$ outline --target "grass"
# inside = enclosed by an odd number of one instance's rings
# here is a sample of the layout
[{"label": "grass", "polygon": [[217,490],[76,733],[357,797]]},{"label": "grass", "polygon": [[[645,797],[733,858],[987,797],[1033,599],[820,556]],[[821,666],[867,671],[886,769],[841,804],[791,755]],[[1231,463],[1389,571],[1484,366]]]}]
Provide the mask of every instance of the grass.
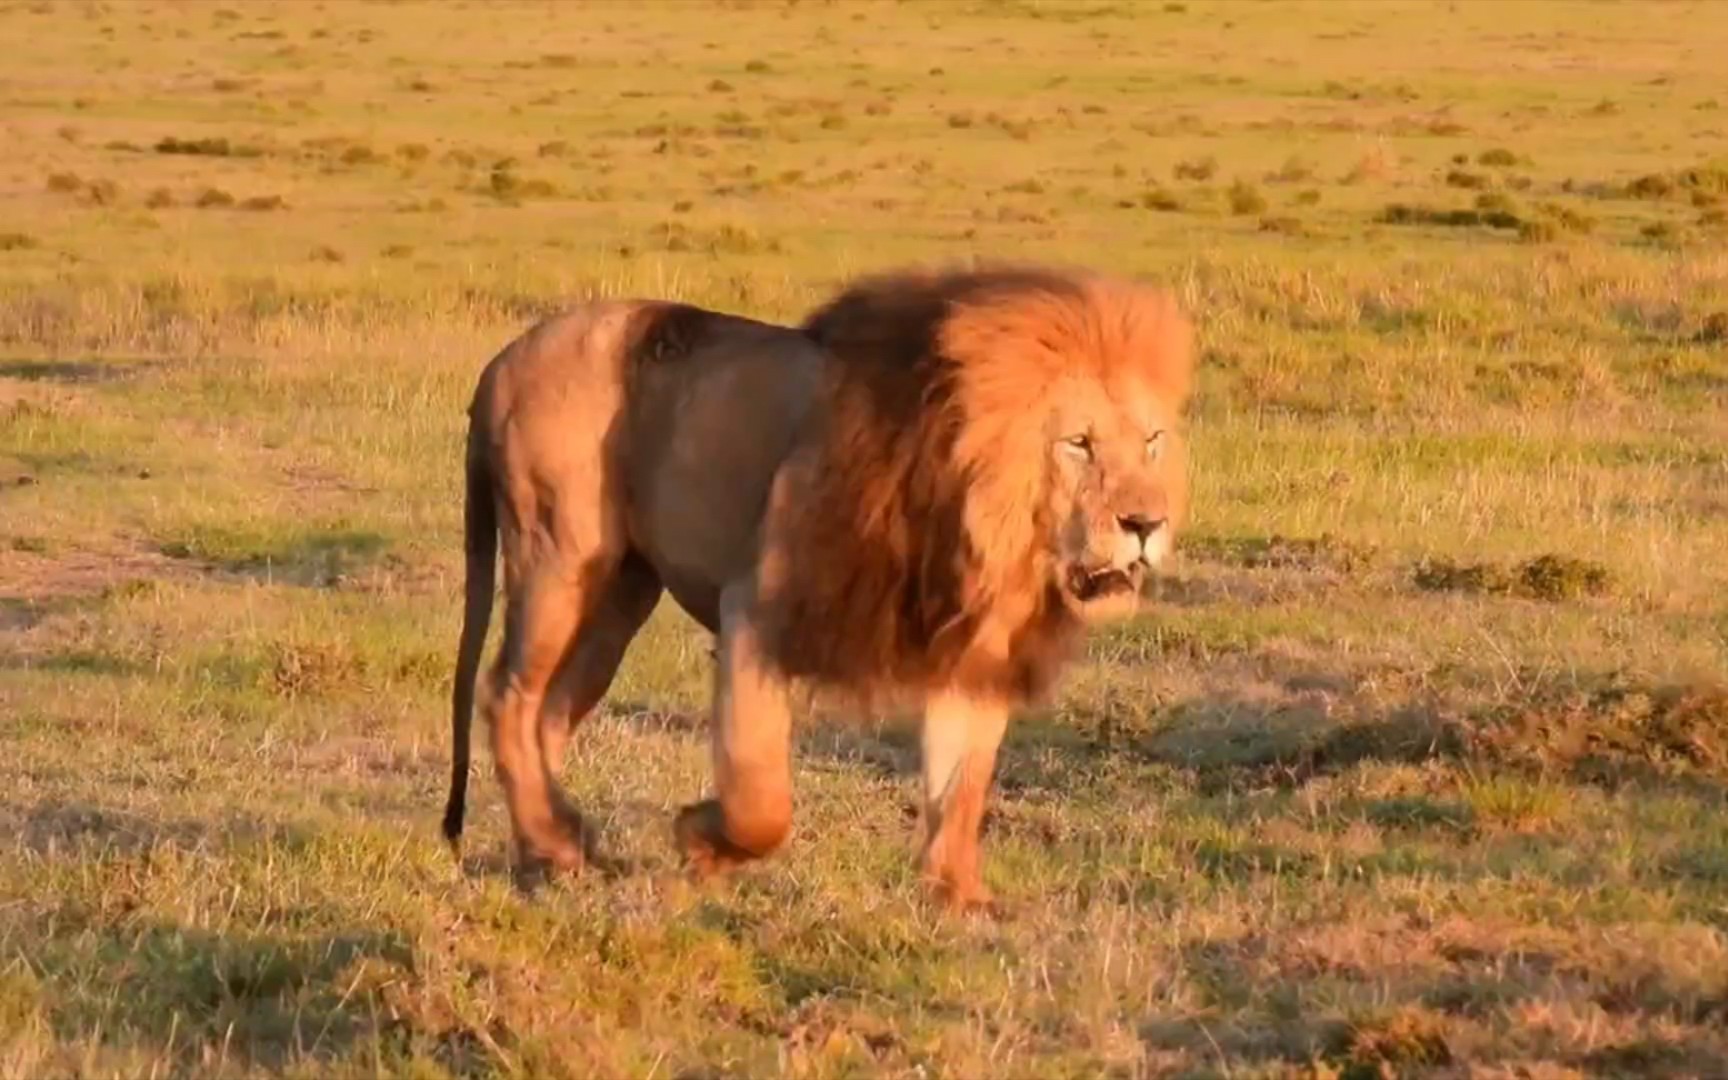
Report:
[{"label": "grass", "polygon": [[[1468,1075],[1712,1075],[1728,1057],[1728,497],[1728,275],[1719,252],[1724,135],[1714,57],[1728,51],[1728,17],[1702,3],[1657,20],[1636,5],[1151,4],[753,5],[485,18],[455,5],[11,5],[0,10],[8,58],[0,232],[0,1067],[0,1075]],[[916,736],[898,717],[836,717],[799,728],[798,833],[785,856],[718,889],[687,884],[668,851],[668,813],[704,788],[708,639],[669,607],[657,613],[562,776],[629,872],[518,894],[504,869],[505,816],[481,748],[468,860],[457,867],[437,840],[461,565],[458,472],[463,407],[481,364],[534,318],[578,297],[637,293],[794,320],[842,277],[902,262],[994,255],[1082,262],[1170,281],[1197,316],[1204,359],[1193,423],[1194,519],[1146,617],[1095,635],[1058,698],[1012,727],[985,841],[1004,922],[949,920],[922,902],[910,861]]]}]

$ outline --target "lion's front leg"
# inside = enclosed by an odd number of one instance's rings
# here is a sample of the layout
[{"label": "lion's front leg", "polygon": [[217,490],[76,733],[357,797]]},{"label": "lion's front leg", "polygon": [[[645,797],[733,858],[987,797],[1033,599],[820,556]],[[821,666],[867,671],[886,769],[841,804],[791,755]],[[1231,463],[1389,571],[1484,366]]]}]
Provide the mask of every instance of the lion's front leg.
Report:
[{"label": "lion's front leg", "polygon": [[926,838],[923,854],[923,869],[926,880],[944,902],[957,909],[986,908],[992,904],[992,896],[982,880],[979,835],[998,750],[1010,711],[1006,706],[950,693],[933,696],[926,704],[922,735]]},{"label": "lion's front leg", "polygon": [[742,583],[726,588],[721,599],[721,621],[711,733],[715,778],[715,797],[682,808],[674,823],[675,840],[696,875],[707,876],[770,854],[785,842],[791,830],[790,733],[790,694],[785,680],[764,657],[755,624],[754,583]]}]

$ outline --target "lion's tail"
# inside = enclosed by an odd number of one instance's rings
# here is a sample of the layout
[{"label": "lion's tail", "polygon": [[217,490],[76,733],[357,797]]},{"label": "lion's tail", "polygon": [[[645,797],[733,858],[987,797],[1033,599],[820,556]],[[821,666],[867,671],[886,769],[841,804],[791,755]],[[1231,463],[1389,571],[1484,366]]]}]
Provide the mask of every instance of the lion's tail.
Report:
[{"label": "lion's tail", "polygon": [[476,409],[470,427],[466,459],[466,480],[464,522],[464,542],[466,555],[464,612],[452,694],[452,772],[442,831],[452,848],[458,848],[464,825],[467,784],[471,758],[471,728],[477,673],[493,605],[497,543],[497,515],[492,476]]}]

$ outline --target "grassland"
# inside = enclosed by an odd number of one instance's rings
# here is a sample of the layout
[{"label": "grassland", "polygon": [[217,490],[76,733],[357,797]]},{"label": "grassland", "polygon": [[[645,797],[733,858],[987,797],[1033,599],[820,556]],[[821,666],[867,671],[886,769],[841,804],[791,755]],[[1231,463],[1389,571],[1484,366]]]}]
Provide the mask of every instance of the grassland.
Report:
[{"label": "grassland", "polygon": [[[0,605],[0,1075],[1314,1075],[1722,1075],[1728,1065],[1728,96],[1728,9],[1700,4],[1004,3],[617,5],[3,3],[0,13]],[[799,833],[785,856],[721,889],[687,885],[666,843],[668,812],[703,789],[706,638],[672,610],[657,613],[602,715],[575,739],[564,779],[634,870],[520,895],[504,870],[505,814],[483,770],[468,864],[456,867],[436,837],[459,578],[457,458],[463,406],[479,365],[537,314],[596,292],[672,296],[770,318],[794,318],[842,276],[890,264],[982,255],[1046,257],[1156,276],[1177,287],[1202,324],[1193,528],[1149,615],[1097,638],[1058,702],[1012,729],[986,839],[1005,921],[950,920],[922,902],[909,859],[915,742],[903,722],[861,717],[799,732]]]}]

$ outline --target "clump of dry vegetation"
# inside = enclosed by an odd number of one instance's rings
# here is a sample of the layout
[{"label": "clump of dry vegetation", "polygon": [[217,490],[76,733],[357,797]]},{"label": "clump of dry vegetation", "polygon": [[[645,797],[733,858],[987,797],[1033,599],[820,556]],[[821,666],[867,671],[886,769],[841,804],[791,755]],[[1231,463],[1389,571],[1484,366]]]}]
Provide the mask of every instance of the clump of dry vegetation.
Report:
[{"label": "clump of dry vegetation", "polygon": [[1439,226],[1457,228],[1485,227],[1494,229],[1517,230],[1525,223],[1516,213],[1504,210],[1486,210],[1479,208],[1438,208],[1416,204],[1390,203],[1374,218],[1378,223],[1396,225]]},{"label": "clump of dry vegetation", "polygon": [[163,154],[218,157],[258,157],[263,151],[257,147],[231,143],[226,137],[212,136],[186,139],[173,136],[165,136],[154,145],[155,152]]},{"label": "clump of dry vegetation", "polygon": [[1218,172],[1218,162],[1214,157],[1206,156],[1177,162],[1173,169],[1173,174],[1176,179],[1203,182],[1211,180]]},{"label": "clump of dry vegetation", "polygon": [[1479,722],[1473,737],[1480,751],[1499,760],[1562,775],[1577,775],[1593,782],[1689,777],[1728,781],[1728,686],[1694,683],[1648,686],[1617,678],[1595,689],[1574,687],[1545,692],[1535,700],[1499,708]]},{"label": "clump of dry vegetation", "polygon": [[1253,183],[1239,178],[1232,184],[1227,193],[1228,203],[1231,213],[1240,216],[1262,214],[1268,207],[1268,203],[1263,193]]},{"label": "clump of dry vegetation", "polygon": [[1440,558],[1422,560],[1413,570],[1412,579],[1418,588],[1428,591],[1443,591],[1515,596],[1548,601],[1568,600],[1605,594],[1611,586],[1611,576],[1605,567],[1592,561],[1554,554],[1545,554],[1510,566],[1491,562],[1461,562]]}]

